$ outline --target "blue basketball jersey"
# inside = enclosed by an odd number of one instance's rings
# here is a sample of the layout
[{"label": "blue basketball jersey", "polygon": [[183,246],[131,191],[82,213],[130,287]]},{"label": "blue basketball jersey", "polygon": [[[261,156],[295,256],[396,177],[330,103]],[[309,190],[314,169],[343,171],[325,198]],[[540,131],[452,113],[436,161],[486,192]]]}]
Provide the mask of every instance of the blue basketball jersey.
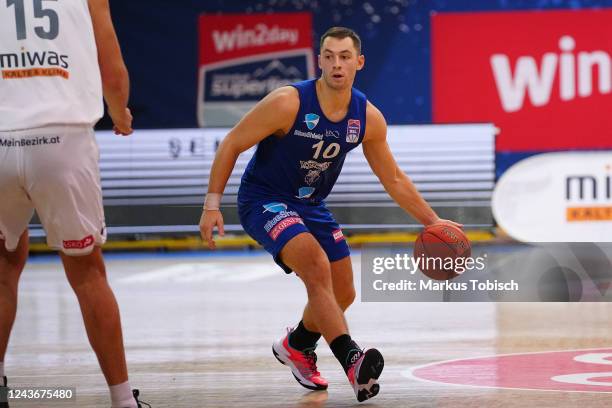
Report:
[{"label": "blue basketball jersey", "polygon": [[316,92],[316,80],[308,80],[292,84],[299,91],[300,107],[294,123],[289,132],[282,137],[271,135],[259,143],[256,152],[250,161],[242,178],[239,194],[239,200],[261,197],[282,197],[312,203],[319,203],[327,197],[338,178],[347,153],[359,145],[363,140],[366,124],[366,95],[353,87],[348,112],[344,119],[338,122],[333,122],[327,119],[321,109]]}]

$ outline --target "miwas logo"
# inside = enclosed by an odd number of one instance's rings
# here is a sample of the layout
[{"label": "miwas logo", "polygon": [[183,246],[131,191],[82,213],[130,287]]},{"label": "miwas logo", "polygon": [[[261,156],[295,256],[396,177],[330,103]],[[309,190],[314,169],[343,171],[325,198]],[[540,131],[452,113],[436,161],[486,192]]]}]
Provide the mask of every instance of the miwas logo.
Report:
[{"label": "miwas logo", "polygon": [[612,220],[612,177],[611,172],[612,166],[607,165],[604,172],[600,174],[591,174],[569,175],[565,177],[565,198],[568,204],[566,215],[567,221],[571,222],[580,221],[608,221]]},{"label": "miwas logo", "polygon": [[577,151],[538,154],[520,161],[508,169],[496,183],[491,202],[492,212],[499,226],[514,238],[524,242],[612,242],[612,162],[612,153],[608,151],[577,152]]},{"label": "miwas logo", "polygon": [[70,56],[59,54],[53,51],[24,51],[20,53],[14,53],[0,54],[0,69],[2,69],[2,79],[15,79],[32,77],[37,76],[59,76],[68,79],[70,74],[67,70],[69,66],[68,60]]}]

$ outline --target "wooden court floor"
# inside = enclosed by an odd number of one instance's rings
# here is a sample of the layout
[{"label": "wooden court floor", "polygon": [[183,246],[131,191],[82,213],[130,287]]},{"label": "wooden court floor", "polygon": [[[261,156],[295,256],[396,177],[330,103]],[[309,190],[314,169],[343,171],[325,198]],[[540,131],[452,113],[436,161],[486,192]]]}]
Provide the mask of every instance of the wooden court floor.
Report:
[{"label": "wooden court floor", "polygon": [[[107,256],[107,269],[121,309],[131,382],[153,407],[304,407],[607,407],[612,405],[612,359],[608,360],[605,353],[612,355],[612,306],[606,303],[362,303],[358,299],[347,314],[352,335],[362,347],[377,346],[386,359],[379,396],[359,405],[343,373],[325,343],[319,346],[319,369],[331,383],[328,392],[310,392],[297,384],[287,369],[276,362],[270,351],[272,341],[282,334],[284,327],[297,323],[306,298],[302,285],[295,276],[285,276],[264,253],[221,252],[215,255],[182,253],[171,255],[137,254]],[[77,387],[77,400],[73,402],[13,402],[10,407],[110,407],[107,390],[87,341],[77,303],[65,279],[58,258],[37,256],[26,268],[22,277],[18,315],[6,360],[6,371],[12,386]],[[416,368],[445,361],[512,354],[583,349],[586,355],[595,348],[602,358],[598,370],[609,361],[609,369],[599,379],[603,384],[587,392],[515,389],[445,384],[451,376],[440,382],[415,378]],[[530,378],[543,360],[532,360],[527,356],[503,372],[490,364],[469,364],[453,368],[455,379],[477,382],[482,379],[508,380]],[[565,372],[568,362],[561,361],[548,368]],[[360,256],[353,256],[355,275],[359,281]]]}]

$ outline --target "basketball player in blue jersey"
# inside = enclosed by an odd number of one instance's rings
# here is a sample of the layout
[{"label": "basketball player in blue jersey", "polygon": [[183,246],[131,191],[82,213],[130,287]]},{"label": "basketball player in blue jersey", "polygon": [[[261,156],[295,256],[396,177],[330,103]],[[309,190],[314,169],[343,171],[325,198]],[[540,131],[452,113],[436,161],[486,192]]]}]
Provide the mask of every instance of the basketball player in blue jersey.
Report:
[{"label": "basketball player in blue jersey", "polygon": [[423,224],[447,223],[462,226],[451,221],[441,220],[420,195],[411,181],[398,167],[386,142],[386,122],[380,111],[368,101],[363,93],[352,87],[356,73],[365,66],[359,37],[353,30],[334,26],[321,37],[319,63],[322,74],[319,79],[301,82],[274,90],[248,112],[220,144],[212,168],[200,228],[202,236],[211,249],[216,248],[212,233],[215,226],[223,236],[223,219],[220,210],[221,196],[239,154],[258,143],[257,150],[244,172],[238,196],[239,215],[245,231],[261,244],[287,273],[295,272],[306,285],[308,301],[299,324],[273,345],[273,353],[278,360],[289,367],[298,382],[310,390],[324,390],[329,385],[317,370],[315,348],[322,334],[345,371],[359,401],[374,397],[379,391],[378,379],[384,366],[383,356],[377,349],[362,350],[350,336],[343,312],[354,302],[355,294],[349,248],[337,223],[323,201],[331,190],[340,172],[347,153],[362,143],[365,157],[389,194],[401,207]]}]

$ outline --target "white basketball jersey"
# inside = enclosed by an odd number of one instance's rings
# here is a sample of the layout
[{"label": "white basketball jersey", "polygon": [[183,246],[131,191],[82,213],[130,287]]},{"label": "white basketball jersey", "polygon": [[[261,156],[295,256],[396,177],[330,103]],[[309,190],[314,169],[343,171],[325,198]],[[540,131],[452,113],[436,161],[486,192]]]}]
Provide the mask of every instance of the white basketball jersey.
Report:
[{"label": "white basketball jersey", "polygon": [[0,0],[0,131],[21,130],[60,124],[95,124],[103,114],[102,87],[94,34],[87,0]]}]

